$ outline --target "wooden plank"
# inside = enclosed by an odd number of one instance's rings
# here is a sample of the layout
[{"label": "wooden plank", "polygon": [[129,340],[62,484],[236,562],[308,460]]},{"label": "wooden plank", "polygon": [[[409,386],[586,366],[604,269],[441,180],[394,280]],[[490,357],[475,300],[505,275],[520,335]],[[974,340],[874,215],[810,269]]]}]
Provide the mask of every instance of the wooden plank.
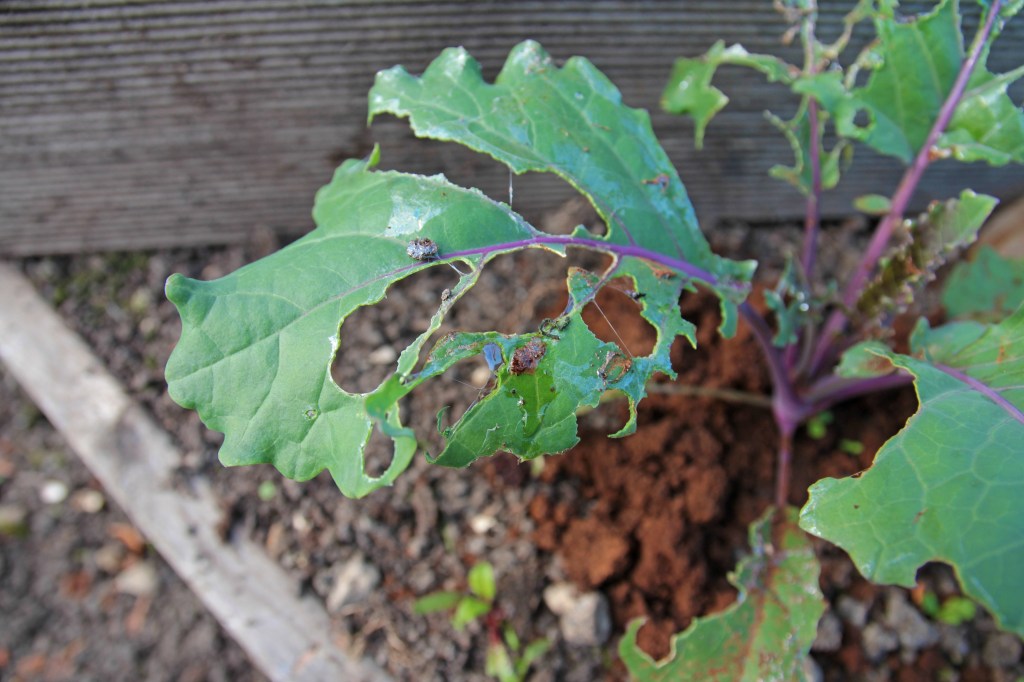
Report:
[{"label": "wooden plank", "polygon": [[[381,142],[385,167],[449,175],[455,181],[477,185],[496,198],[507,196],[507,172],[492,161],[456,147],[413,140],[406,126],[386,119],[365,128],[366,95],[376,71],[400,63],[419,73],[445,46],[463,44],[481,61],[486,76],[494,77],[511,47],[525,38],[536,38],[558,59],[585,54],[620,86],[626,103],[652,110],[655,129],[680,171],[706,230],[723,218],[775,221],[802,215],[800,196],[781,183],[764,178],[768,167],[791,158],[787,144],[762,115],[766,108],[784,115],[795,107],[788,92],[739,69],[724,69],[719,82],[734,100],[709,128],[704,152],[694,150],[690,123],[655,111],[674,57],[702,53],[717,38],[799,60],[793,48],[780,48],[781,25],[768,0],[526,1],[512,3],[410,0],[387,2],[323,0],[101,0],[10,0],[0,4],[0,254],[16,255],[240,242],[258,227],[294,235],[309,230],[312,198],[342,158],[365,156],[374,142]],[[858,163],[824,205],[826,215],[848,215],[852,197],[889,188],[900,171],[893,161],[858,151]],[[516,208],[532,221],[573,194],[560,180],[547,177],[517,180]],[[1024,189],[1022,173],[976,165],[968,173],[972,187],[1006,197]],[[916,204],[960,192],[966,172],[950,164],[930,171]],[[1024,21],[1014,21],[1001,38],[993,57],[996,71],[1016,65],[1024,51]],[[851,1],[822,3],[822,30],[828,32]],[[975,3],[963,3],[965,12],[977,12]],[[905,2],[909,10],[927,3]]]},{"label": "wooden plank", "polygon": [[197,480],[186,493],[173,481],[182,456],[169,437],[142,408],[132,401],[100,362],[12,264],[0,264],[0,357],[36,404],[141,531],[270,679],[281,682],[335,680],[384,681],[390,678],[372,663],[352,660],[331,641],[329,619],[320,602],[299,597],[298,585],[256,544],[243,537],[224,543],[216,528],[222,512],[207,484]]}]

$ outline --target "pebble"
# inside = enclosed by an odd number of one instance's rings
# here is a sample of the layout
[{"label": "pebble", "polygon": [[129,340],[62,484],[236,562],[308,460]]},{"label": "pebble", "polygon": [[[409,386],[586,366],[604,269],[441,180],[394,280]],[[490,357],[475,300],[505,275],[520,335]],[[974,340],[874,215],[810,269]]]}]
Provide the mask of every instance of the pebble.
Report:
[{"label": "pebble", "polygon": [[120,543],[110,542],[105,544],[94,552],[93,557],[96,566],[108,574],[114,574],[118,572],[124,558],[124,549]]},{"label": "pebble", "polygon": [[287,541],[285,537],[285,530],[284,526],[281,522],[275,521],[269,526],[265,542],[265,546],[269,555],[276,560],[282,555],[287,547]]},{"label": "pebble", "polygon": [[156,590],[158,583],[158,577],[154,565],[148,561],[139,561],[127,568],[114,579],[114,585],[118,592],[139,597],[152,595]]},{"label": "pebble", "polygon": [[824,613],[818,623],[816,637],[811,649],[817,652],[834,652],[839,650],[842,644],[843,632],[842,623],[837,615],[833,611],[829,610]]},{"label": "pebble", "polygon": [[308,519],[299,512],[295,512],[292,516],[291,523],[292,527],[298,535],[303,536],[307,535],[310,531],[312,527]]},{"label": "pebble", "polygon": [[25,534],[28,529],[27,521],[28,513],[26,509],[20,506],[13,504],[4,504],[0,506],[0,535],[15,536],[20,536]]},{"label": "pebble", "polygon": [[77,510],[85,513],[94,514],[102,510],[105,505],[105,497],[100,491],[89,489],[80,490],[73,494],[71,498],[71,505]]},{"label": "pebble", "polygon": [[473,516],[469,521],[469,526],[474,533],[481,534],[485,534],[496,526],[497,522],[496,518],[489,514],[481,513]]},{"label": "pebble", "polygon": [[609,605],[604,595],[598,592],[581,593],[573,584],[563,582],[548,586],[543,593],[544,602],[551,611],[559,616],[559,624],[562,637],[568,644],[578,646],[599,646],[607,640],[611,632],[611,621]]},{"label": "pebble", "polygon": [[1021,658],[1022,650],[1022,642],[1015,634],[1004,632],[995,632],[987,637],[982,652],[982,658],[985,664],[993,668],[1008,667],[1015,664]]},{"label": "pebble", "polygon": [[367,355],[367,360],[370,364],[377,365],[389,365],[397,359],[398,355],[396,350],[390,345],[384,345],[374,350]]},{"label": "pebble", "polygon": [[842,619],[857,629],[863,628],[866,624],[869,610],[869,605],[854,598],[848,595],[841,595],[837,602],[836,609]]},{"label": "pebble", "polygon": [[939,642],[942,649],[946,655],[953,663],[958,665],[963,663],[971,649],[967,634],[966,628],[962,626],[952,626],[940,624],[939,628],[940,638]]},{"label": "pebble", "polygon": [[327,597],[326,604],[327,610],[332,613],[336,613],[342,610],[345,606],[365,600],[381,581],[381,574],[378,568],[366,560],[362,553],[357,553],[340,567],[335,575],[333,587]]},{"label": "pebble", "polygon": [[68,488],[66,484],[60,481],[54,480],[48,480],[40,487],[40,498],[43,503],[51,505],[58,504],[64,501],[68,495]]},{"label": "pebble", "polygon": [[913,605],[908,602],[904,591],[894,589],[887,592],[886,609],[883,621],[886,626],[897,634],[900,644],[905,650],[916,651],[926,648],[938,642],[939,636],[938,629],[921,614]]},{"label": "pebble", "polygon": [[872,662],[877,662],[890,653],[899,648],[900,642],[899,637],[893,632],[879,623],[873,622],[862,629],[862,641],[865,654]]},{"label": "pebble", "polygon": [[824,673],[813,657],[808,656],[803,662],[804,679],[808,682],[824,682]]}]

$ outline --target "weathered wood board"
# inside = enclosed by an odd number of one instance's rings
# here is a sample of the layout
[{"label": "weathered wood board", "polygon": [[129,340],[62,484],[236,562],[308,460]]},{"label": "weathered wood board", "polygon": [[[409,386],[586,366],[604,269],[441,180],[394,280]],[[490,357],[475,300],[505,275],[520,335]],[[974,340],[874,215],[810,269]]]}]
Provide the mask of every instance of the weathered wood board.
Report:
[{"label": "weathered wood board", "polygon": [[[446,45],[466,45],[493,78],[511,46],[526,38],[538,39],[557,59],[586,54],[620,86],[626,103],[654,110],[674,57],[701,53],[718,37],[761,51],[779,51],[782,26],[767,0],[576,0],[557,2],[282,0],[6,0],[0,3],[0,254],[13,255],[222,243],[243,240],[257,227],[295,235],[309,229],[312,197],[342,158],[364,156],[376,140],[383,146],[383,166],[422,172],[444,171],[455,181],[477,184],[497,198],[507,197],[508,173],[489,160],[449,145],[413,141],[404,124],[388,119],[366,129],[366,95],[376,71],[400,63],[419,73]],[[769,221],[801,214],[798,194],[763,174],[771,164],[791,158],[785,143],[762,115],[766,108],[785,114],[795,106],[787,93],[735,68],[722,72],[722,87],[734,97],[730,108],[710,125],[704,152],[694,152],[689,122],[654,112],[654,126],[678,166],[707,230],[726,217]],[[967,178],[973,187],[1008,197],[1024,187],[1023,173],[972,166],[968,171],[931,170],[918,201],[957,193]],[[867,153],[824,208],[828,215],[848,214],[851,196],[890,188],[900,169]],[[515,207],[531,219],[569,197],[572,191],[557,178],[516,178]],[[1019,63],[1024,55],[1024,21],[1016,21],[1001,39],[993,61],[1000,70]],[[852,2],[824,1],[822,25],[825,32]]]}]

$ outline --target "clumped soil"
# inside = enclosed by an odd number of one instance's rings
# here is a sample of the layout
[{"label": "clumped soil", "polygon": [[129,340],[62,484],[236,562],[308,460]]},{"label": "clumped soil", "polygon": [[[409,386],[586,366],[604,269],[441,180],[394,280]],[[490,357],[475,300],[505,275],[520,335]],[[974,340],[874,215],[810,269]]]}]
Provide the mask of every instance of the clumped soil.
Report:
[{"label": "clumped soil", "polygon": [[[168,399],[161,369],[181,330],[172,306],[161,298],[162,282],[172,271],[205,278],[223,275],[277,245],[257,242],[241,248],[34,260],[25,269],[131,391],[183,445],[182,476],[207,476],[223,500],[225,541],[240,532],[255,538],[295,577],[302,590],[326,600],[338,635],[354,654],[372,658],[404,680],[483,680],[485,632],[477,625],[455,631],[442,613],[424,617],[412,612],[415,598],[439,589],[464,589],[466,572],[476,561],[491,561],[499,578],[499,604],[523,641],[546,636],[554,646],[535,667],[531,681],[620,679],[625,675],[609,653],[627,621],[639,615],[650,619],[639,640],[652,655],[667,654],[669,636],[698,616],[725,608],[736,596],[726,577],[747,547],[747,526],[772,502],[776,435],[768,409],[673,392],[667,381],[640,405],[638,433],[623,439],[607,439],[626,419],[625,402],[610,401],[581,418],[581,444],[570,453],[544,459],[541,471],[500,455],[463,471],[432,467],[420,456],[395,486],[358,501],[343,499],[326,475],[302,484],[286,481],[268,466],[225,470],[215,462],[220,438]],[[1022,672],[1019,652],[996,667],[982,660],[995,633],[984,613],[955,631],[962,656],[943,643],[869,651],[864,631],[883,620],[889,601],[908,600],[906,591],[872,586],[860,579],[842,552],[821,542],[822,583],[838,633],[820,634],[814,655],[824,680],[1015,680]],[[342,350],[335,374],[344,387],[381,378],[399,350],[421,331],[454,274],[435,268],[393,289],[380,307],[368,308],[341,328]],[[841,406],[823,438],[797,438],[790,503],[802,505],[808,485],[822,476],[845,476],[869,466],[874,452],[917,407],[912,391],[904,390]],[[497,259],[471,298],[458,304],[451,326],[512,332],[530,329],[564,305],[564,260],[527,254]],[[677,341],[672,357],[682,384],[766,394],[770,387],[754,341],[742,324],[736,338],[725,342],[717,336],[718,308],[707,296],[684,294],[683,314],[698,325],[698,349]],[[609,602],[617,633],[602,647],[570,647],[561,636],[557,619],[542,603],[543,588],[562,579],[603,593]],[[478,396],[488,374],[482,361],[463,366],[404,404],[404,414],[429,443],[437,444],[435,416],[441,406],[454,403],[456,415]],[[636,303],[621,292],[608,289],[586,316],[596,333],[638,355],[651,346],[653,330],[636,315]],[[4,675],[39,647],[36,631],[7,623],[0,663]],[[12,608],[33,611],[55,631],[77,627],[56,607],[25,592],[9,596]],[[39,542],[32,524],[29,537],[1,537],[5,571],[26,571],[28,542]],[[331,602],[344,570],[362,571],[371,588],[348,603]],[[945,597],[957,592],[947,569],[931,566],[922,573],[922,587]],[[83,519],[59,503],[43,510],[52,523],[72,534]],[[47,556],[53,575],[71,571],[80,556],[71,547]],[[28,495],[19,476],[0,481],[0,503]],[[183,662],[169,659],[149,679],[173,679]],[[211,635],[211,651],[236,651],[231,644]],[[231,668],[231,679],[259,678],[243,668]],[[844,450],[851,441],[863,445],[858,456]],[[70,669],[85,665],[72,655]]]}]

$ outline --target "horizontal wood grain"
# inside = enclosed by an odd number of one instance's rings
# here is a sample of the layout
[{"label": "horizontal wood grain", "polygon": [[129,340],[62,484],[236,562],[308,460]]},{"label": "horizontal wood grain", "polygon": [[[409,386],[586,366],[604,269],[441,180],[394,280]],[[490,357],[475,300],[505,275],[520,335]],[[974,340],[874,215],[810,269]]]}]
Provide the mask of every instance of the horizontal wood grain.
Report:
[{"label": "horizontal wood grain", "polygon": [[[90,1],[10,0],[0,4],[0,254],[15,255],[243,242],[258,227],[292,236],[310,230],[312,197],[342,158],[364,156],[376,141],[382,145],[384,166],[419,172],[444,172],[455,181],[475,184],[497,198],[507,197],[507,170],[466,150],[412,139],[405,124],[385,119],[366,128],[366,95],[376,71],[400,63],[418,73],[447,45],[465,45],[493,78],[511,47],[525,38],[538,39],[558,60],[583,53],[619,85],[627,104],[651,109],[655,128],[678,167],[707,230],[722,218],[772,221],[801,215],[800,197],[785,185],[763,177],[768,167],[791,158],[786,144],[762,115],[766,108],[785,115],[795,105],[786,92],[738,69],[723,69],[720,86],[734,98],[728,109],[710,124],[703,153],[693,149],[691,124],[655,110],[674,57],[699,54],[717,38],[743,42],[750,50],[780,52],[796,59],[792,48],[778,45],[782,26],[767,0],[693,0],[525,2],[362,2],[327,0]],[[948,166],[929,173],[917,203],[958,192],[967,176],[972,187],[1007,197],[1024,188],[1020,173],[972,165],[967,171]],[[825,204],[826,214],[847,215],[852,196],[889,188],[900,171],[892,161],[866,153]],[[514,207],[533,220],[571,196],[571,190],[557,178],[517,178]],[[1017,21],[1001,39],[993,59],[995,68],[1007,68],[1024,53],[1024,22]],[[822,31],[833,31],[848,2],[822,2]]]}]

